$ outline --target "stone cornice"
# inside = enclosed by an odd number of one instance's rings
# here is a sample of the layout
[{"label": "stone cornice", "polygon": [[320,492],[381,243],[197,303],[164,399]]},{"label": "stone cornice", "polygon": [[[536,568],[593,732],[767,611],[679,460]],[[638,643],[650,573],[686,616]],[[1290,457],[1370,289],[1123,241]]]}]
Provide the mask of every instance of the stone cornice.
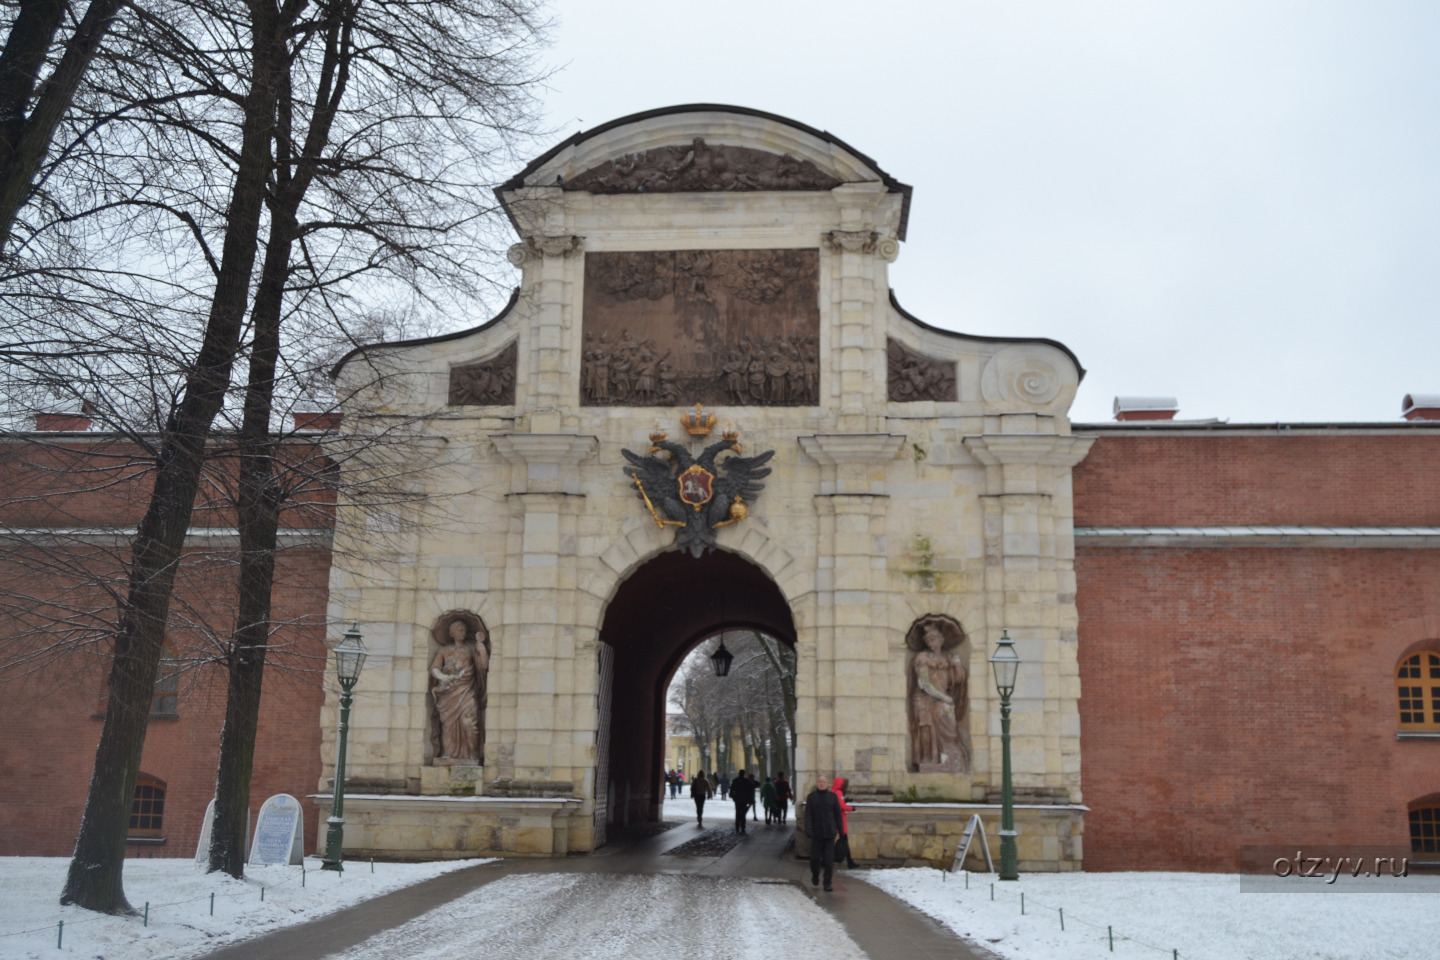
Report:
[{"label": "stone cornice", "polygon": [[1024,464],[1072,467],[1084,459],[1094,441],[1093,437],[1046,435],[983,435],[964,437],[962,443],[980,463],[989,466],[1006,466]]},{"label": "stone cornice", "polygon": [[804,452],[821,465],[834,466],[853,464],[883,464],[895,459],[906,439],[906,435],[886,434],[828,434],[797,437],[797,441]]},{"label": "stone cornice", "polygon": [[517,466],[538,463],[569,465],[578,464],[598,449],[599,442],[597,437],[572,434],[499,434],[491,438],[497,450],[508,460]]}]

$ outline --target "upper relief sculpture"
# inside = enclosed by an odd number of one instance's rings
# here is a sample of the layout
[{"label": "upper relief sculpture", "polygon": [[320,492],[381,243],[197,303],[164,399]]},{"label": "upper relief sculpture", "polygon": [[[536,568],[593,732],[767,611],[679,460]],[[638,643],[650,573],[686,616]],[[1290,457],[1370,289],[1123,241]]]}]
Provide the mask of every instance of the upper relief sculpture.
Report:
[{"label": "upper relief sculpture", "polygon": [[681,403],[788,406],[817,404],[820,394],[818,251],[814,249],[780,250],[699,250],[587,254],[585,269],[581,397],[582,405],[672,406]]},{"label": "upper relief sculpture", "polygon": [[434,763],[442,765],[482,763],[485,736],[484,715],[487,699],[489,659],[489,635],[478,616],[467,611],[451,611],[440,618],[432,630],[432,636],[438,646],[429,667],[431,693],[434,705],[433,720]]},{"label": "upper relief sculpture", "polygon": [[565,190],[581,190],[596,194],[785,190],[830,190],[843,182],[824,173],[811,162],[748,147],[708,144],[701,138],[695,138],[691,144],[650,149],[608,161],[582,173],[563,184]]},{"label": "upper relief sculpture", "polygon": [[929,400],[936,401],[954,401],[958,399],[955,362],[932,359],[910,350],[894,339],[889,339],[887,343],[888,374],[887,379],[888,399],[893,402]]},{"label": "upper relief sculpture", "polygon": [[464,366],[452,368],[450,374],[448,405],[512,405],[515,401],[515,389],[518,354],[518,340],[491,358]]},{"label": "upper relief sculpture", "polygon": [[962,627],[952,618],[941,615],[930,615],[915,621],[906,636],[907,647],[915,651],[908,668],[907,711],[910,741],[910,771],[915,772],[968,772],[971,759],[970,739],[966,724],[968,709],[968,642]]}]

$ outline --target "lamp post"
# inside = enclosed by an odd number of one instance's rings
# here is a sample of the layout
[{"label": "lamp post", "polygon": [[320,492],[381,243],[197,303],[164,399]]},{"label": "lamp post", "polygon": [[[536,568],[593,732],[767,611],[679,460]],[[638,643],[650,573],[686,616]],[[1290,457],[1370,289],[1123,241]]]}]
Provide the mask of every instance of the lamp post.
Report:
[{"label": "lamp post", "polygon": [[335,650],[337,673],[341,688],[337,756],[334,780],[332,811],[328,821],[325,858],[321,869],[342,871],[343,812],[346,745],[352,694],[366,659],[366,652],[357,623],[353,623]]},{"label": "lamp post", "polygon": [[1002,811],[1000,835],[1000,880],[1018,880],[1016,833],[1014,826],[1010,739],[1010,699],[1014,690],[1020,660],[1008,635],[1008,630],[1002,630],[1002,637],[989,661],[993,670],[997,691],[1001,699],[1002,783]]}]

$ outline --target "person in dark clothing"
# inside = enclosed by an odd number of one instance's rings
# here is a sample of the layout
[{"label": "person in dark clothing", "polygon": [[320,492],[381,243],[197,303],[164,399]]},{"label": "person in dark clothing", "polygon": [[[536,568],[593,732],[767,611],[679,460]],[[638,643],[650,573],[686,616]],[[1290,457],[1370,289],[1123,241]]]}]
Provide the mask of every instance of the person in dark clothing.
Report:
[{"label": "person in dark clothing", "polygon": [[760,788],[760,801],[766,812],[766,826],[770,825],[775,819],[775,802],[776,792],[772,778],[767,776]]},{"label": "person in dark clothing", "polygon": [[746,822],[746,814],[754,803],[757,781],[748,777],[746,771],[741,770],[730,786],[730,799],[734,801],[736,814],[736,832],[742,834],[747,833]]},{"label": "person in dark clothing", "polygon": [[703,829],[703,812],[705,800],[713,795],[713,790],[702,772],[696,774],[692,779],[690,786],[690,794],[696,806],[698,826]]},{"label": "person in dark clothing", "polygon": [[783,824],[787,821],[788,807],[789,803],[794,799],[790,783],[782,770],[775,778],[776,800],[776,811],[779,824]]},{"label": "person in dark clothing", "polygon": [[837,798],[830,790],[830,779],[823,774],[817,776],[815,788],[807,797],[805,803],[805,829],[811,844],[810,862],[813,886],[819,884],[823,867],[824,890],[832,891],[835,845],[842,826],[842,812]]},{"label": "person in dark clothing", "polygon": [[718,778],[718,787],[722,800],[727,798],[732,785],[728,775],[720,775]]}]

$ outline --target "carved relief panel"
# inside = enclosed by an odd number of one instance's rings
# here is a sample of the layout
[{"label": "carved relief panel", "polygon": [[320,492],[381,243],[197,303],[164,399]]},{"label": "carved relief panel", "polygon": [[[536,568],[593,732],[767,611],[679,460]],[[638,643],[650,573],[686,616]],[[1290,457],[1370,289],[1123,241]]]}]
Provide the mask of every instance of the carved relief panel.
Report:
[{"label": "carved relief panel", "polygon": [[894,339],[887,339],[887,385],[888,399],[893,402],[929,400],[936,401],[954,401],[958,399],[955,362],[930,358],[909,349]]},{"label": "carved relief panel", "polygon": [[654,192],[683,192],[798,190],[829,190],[840,185],[841,181],[823,172],[812,163],[789,156],[747,147],[709,144],[702,138],[695,138],[690,144],[655,148],[623,156],[581,173],[562,185],[567,190],[581,190],[598,194]]},{"label": "carved relief panel", "polygon": [[819,255],[816,249],[710,250],[586,254],[580,403],[592,406],[630,406],[708,404],[787,406],[814,405],[819,399]]},{"label": "carved relief panel", "polygon": [[518,342],[513,342],[503,350],[490,358],[464,366],[452,368],[450,373],[448,405],[512,405],[515,401],[515,390],[518,355]]}]

